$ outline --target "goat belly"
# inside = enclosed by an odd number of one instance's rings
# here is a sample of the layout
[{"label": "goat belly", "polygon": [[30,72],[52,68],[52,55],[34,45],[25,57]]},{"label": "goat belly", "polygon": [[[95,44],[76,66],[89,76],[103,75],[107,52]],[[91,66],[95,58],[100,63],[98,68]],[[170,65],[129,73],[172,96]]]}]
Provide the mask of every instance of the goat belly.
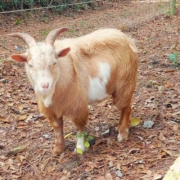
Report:
[{"label": "goat belly", "polygon": [[97,77],[93,77],[89,76],[89,91],[88,95],[89,99],[89,103],[101,101],[105,99],[109,96],[107,93],[106,87],[109,80],[111,71],[110,66],[108,63],[104,63],[103,62],[99,63],[99,73]]}]

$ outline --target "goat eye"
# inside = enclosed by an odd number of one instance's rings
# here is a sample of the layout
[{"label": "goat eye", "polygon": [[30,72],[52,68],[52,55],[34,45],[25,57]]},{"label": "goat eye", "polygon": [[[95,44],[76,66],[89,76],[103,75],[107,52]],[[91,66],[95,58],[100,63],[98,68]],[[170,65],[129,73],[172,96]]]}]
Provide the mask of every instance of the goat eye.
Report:
[{"label": "goat eye", "polygon": [[28,64],[28,65],[31,69],[33,66],[32,64]]},{"label": "goat eye", "polygon": [[58,62],[54,62],[53,65],[56,65],[57,63]]}]

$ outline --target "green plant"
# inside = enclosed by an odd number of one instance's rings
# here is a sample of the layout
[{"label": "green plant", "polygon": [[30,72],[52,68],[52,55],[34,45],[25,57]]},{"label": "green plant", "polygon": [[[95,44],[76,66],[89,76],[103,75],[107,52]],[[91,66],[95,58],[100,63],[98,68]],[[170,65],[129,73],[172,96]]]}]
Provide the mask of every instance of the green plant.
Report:
[{"label": "green plant", "polygon": [[42,35],[47,36],[49,34],[50,30],[51,29],[45,29],[43,30],[39,30],[39,33],[44,34]]},{"label": "green plant", "polygon": [[123,14],[123,15],[126,19],[130,14],[130,13],[128,9],[124,9]]},{"label": "green plant", "polygon": [[69,7],[68,6],[67,4],[63,4],[65,5],[60,5],[57,9],[56,11],[59,12],[61,12]]},{"label": "green plant", "polygon": [[71,28],[70,29],[68,32],[71,36],[72,35],[76,33],[76,30]]},{"label": "green plant", "polygon": [[92,2],[89,2],[89,0],[80,0],[76,1],[72,0],[35,0],[0,0],[0,12],[13,10],[30,9],[41,7],[49,7],[53,6],[53,8],[51,8],[56,10],[56,12],[60,13],[67,9],[70,9],[74,11],[78,11],[79,12],[82,8],[82,10],[86,10],[90,7],[92,6]]},{"label": "green plant", "polygon": [[4,63],[5,61],[5,59],[1,59],[0,57],[0,63]]},{"label": "green plant", "polygon": [[[90,141],[94,140],[94,137],[92,136],[90,136],[86,133],[88,132],[83,132],[77,135],[78,138],[82,138],[83,136],[84,140],[84,146],[87,148],[91,147],[90,146]],[[78,148],[76,150],[78,154],[83,154],[83,153],[82,149]]]},{"label": "green plant", "polygon": [[158,10],[160,9],[162,13],[166,16],[170,16],[170,9],[166,6],[163,4],[158,4],[157,9],[158,7],[157,11]]},{"label": "green plant", "polygon": [[178,66],[179,64],[178,60],[179,62],[178,57],[179,53],[178,52],[174,52],[174,53],[169,55],[169,59],[172,61],[175,66]]},{"label": "green plant", "polygon": [[21,24],[21,20],[19,19],[17,19],[15,23],[15,25],[20,25]]}]

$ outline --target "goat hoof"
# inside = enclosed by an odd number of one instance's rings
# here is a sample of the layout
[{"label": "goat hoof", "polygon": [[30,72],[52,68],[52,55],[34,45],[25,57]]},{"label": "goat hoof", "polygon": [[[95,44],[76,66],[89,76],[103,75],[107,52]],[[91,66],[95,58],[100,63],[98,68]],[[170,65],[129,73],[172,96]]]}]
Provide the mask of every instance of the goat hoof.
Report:
[{"label": "goat hoof", "polygon": [[120,131],[117,137],[118,142],[121,142],[128,139],[128,132],[120,133]]},{"label": "goat hoof", "polygon": [[53,154],[56,155],[58,155],[62,153],[63,151],[64,153],[64,148],[56,148],[56,146],[53,150]]}]

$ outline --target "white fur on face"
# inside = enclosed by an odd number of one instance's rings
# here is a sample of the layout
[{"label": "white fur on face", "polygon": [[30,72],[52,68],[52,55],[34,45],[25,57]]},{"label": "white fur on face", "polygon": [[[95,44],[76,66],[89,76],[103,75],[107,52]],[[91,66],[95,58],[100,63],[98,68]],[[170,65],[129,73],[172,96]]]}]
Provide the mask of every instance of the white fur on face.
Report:
[{"label": "white fur on face", "polygon": [[89,88],[89,100],[90,104],[92,102],[100,101],[108,97],[109,96],[106,91],[106,86],[110,77],[110,65],[107,63],[102,63],[102,61],[99,65],[99,73],[98,77],[94,78],[89,77],[89,83],[90,81]]},{"label": "white fur on face", "polygon": [[[54,51],[53,47],[51,45],[47,45],[44,43],[40,43],[36,45],[38,46],[32,47],[29,51],[29,53],[31,57],[31,60],[27,63],[33,66],[31,67],[28,66],[30,65],[26,65],[26,69],[28,77],[30,81],[33,86],[35,91],[38,95],[41,100],[43,101],[45,106],[47,107],[51,104],[51,100],[54,92],[55,90],[55,85],[57,81],[59,75],[59,71],[58,66],[57,64],[54,65],[55,62],[57,62]],[[43,84],[48,84],[48,86],[47,88],[43,88],[42,85]],[[53,72],[52,70],[53,67]]]}]

